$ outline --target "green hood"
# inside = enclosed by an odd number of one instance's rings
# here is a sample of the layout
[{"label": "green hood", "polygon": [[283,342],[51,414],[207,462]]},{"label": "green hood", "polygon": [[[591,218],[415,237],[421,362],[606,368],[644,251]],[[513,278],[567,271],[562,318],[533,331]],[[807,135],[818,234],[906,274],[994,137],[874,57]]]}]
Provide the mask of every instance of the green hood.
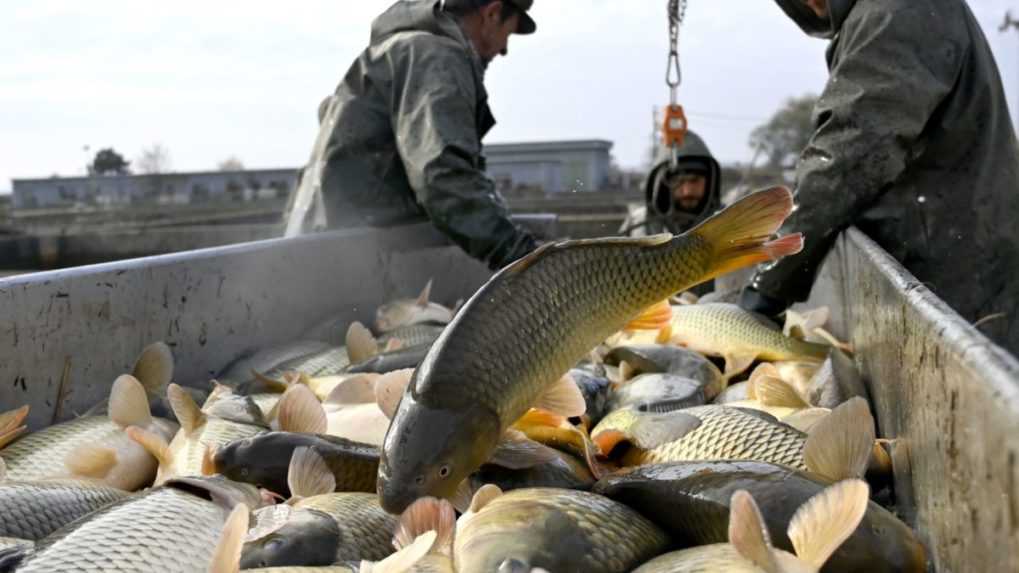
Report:
[{"label": "green hood", "polygon": [[[721,169],[704,140],[693,131],[689,131],[686,135],[684,142],[677,153],[680,169],[688,164],[706,172],[708,181],[705,199],[697,213],[690,213],[690,220],[696,222],[716,211],[720,206]],[[660,175],[669,168],[670,157],[668,149],[662,148],[656,158],[656,162],[644,183],[645,199],[650,213],[656,212],[654,204],[658,199],[655,193]]]},{"label": "green hood", "polygon": [[829,19],[819,18],[806,4],[803,0],[776,0],[777,3],[788,16],[792,19],[809,35],[820,38],[831,39],[838,33],[857,0],[828,0],[829,8]]}]

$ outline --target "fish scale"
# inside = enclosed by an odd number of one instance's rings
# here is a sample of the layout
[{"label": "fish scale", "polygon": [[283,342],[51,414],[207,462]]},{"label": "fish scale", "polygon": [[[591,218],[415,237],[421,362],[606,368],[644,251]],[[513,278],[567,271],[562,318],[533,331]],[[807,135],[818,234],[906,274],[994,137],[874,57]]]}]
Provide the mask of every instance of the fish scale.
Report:
[{"label": "fish scale", "polygon": [[[518,418],[534,403],[548,384],[563,375],[584,353],[644,309],[667,297],[673,289],[669,285],[694,283],[708,265],[710,249],[697,249],[698,236],[678,237],[659,247],[609,241],[591,243],[582,248],[552,252],[515,276],[510,268],[502,281],[489,282],[471,300],[435,344],[440,351],[422,366],[449,362],[457,376],[427,377],[428,368],[415,378],[424,382],[418,390],[425,400],[434,399],[437,405],[454,393],[460,401],[465,393],[497,413],[504,425]],[[463,380],[485,380],[483,384],[463,385]],[[599,307],[599,313],[591,313],[593,303]],[[565,331],[577,335],[562,338]]]},{"label": "fish scale", "polygon": [[[507,558],[520,559],[532,566],[559,571],[625,571],[665,548],[668,542],[667,536],[653,524],[626,506],[600,496],[585,492],[544,488],[510,491],[487,504],[464,525],[455,538],[455,561],[464,573],[488,570],[482,563],[497,565]],[[500,537],[511,543],[533,534],[537,539],[526,539],[523,552],[501,544]],[[567,539],[571,546],[570,555],[564,555],[555,545]],[[542,554],[546,560],[552,555],[564,562],[555,564],[534,561]],[[572,565],[566,569],[561,568],[566,561]]]},{"label": "fish scale", "polygon": [[733,545],[726,543],[703,546],[670,553],[661,556],[652,560],[636,569],[633,573],[715,573],[722,571],[729,573],[763,573],[764,570],[759,568],[751,562],[741,556]]},{"label": "fish scale", "polygon": [[189,573],[206,570],[227,516],[222,508],[195,495],[171,488],[159,488],[117,502],[56,532],[38,544],[35,552],[17,569],[19,573],[53,572],[80,573],[100,571],[116,573]]},{"label": "fish scale", "polygon": [[80,517],[127,496],[128,492],[100,484],[76,480],[60,480],[43,482],[5,481],[0,483],[0,536],[31,540],[38,540]]},{"label": "fish scale", "polygon": [[733,304],[721,303],[708,303],[678,307],[673,309],[672,332],[672,341],[706,354],[717,355],[725,353],[747,352],[756,355],[761,359],[775,361],[804,359],[823,360],[829,351],[829,346],[804,341],[786,336],[772,325],[766,324],[752,314]]},{"label": "fish scale", "polygon": [[335,520],[341,531],[341,541],[337,551],[336,562],[365,559],[370,560],[380,560],[393,553],[392,536],[397,524],[397,518],[383,511],[379,504],[377,495],[366,493],[335,493],[309,497],[301,500],[294,504],[295,508],[314,509],[327,514]]},{"label": "fish scale", "polygon": [[[181,430],[170,444],[170,448],[174,455],[174,461],[175,475],[202,475],[202,464],[206,448],[211,448],[213,452],[222,446],[233,441],[251,437],[267,432],[267,428],[220,419],[210,415],[206,422],[198,432],[197,438],[193,438]],[[162,467],[160,473],[162,478]]]},{"label": "fish scale", "polygon": [[113,447],[116,442],[126,439],[122,429],[105,416],[90,416],[55,425],[27,435],[0,451],[0,455],[7,465],[7,478],[14,480],[36,480],[67,474],[64,461],[70,453],[85,445],[108,446]]},{"label": "fish scale", "polygon": [[681,414],[695,416],[701,420],[701,425],[681,438],[648,450],[633,449],[624,456],[624,464],[629,465],[644,465],[680,461],[715,460],[751,460],[780,464],[801,470],[808,471],[802,454],[807,435],[787,426],[769,422],[736,409],[719,406],[704,406],[682,410]]}]

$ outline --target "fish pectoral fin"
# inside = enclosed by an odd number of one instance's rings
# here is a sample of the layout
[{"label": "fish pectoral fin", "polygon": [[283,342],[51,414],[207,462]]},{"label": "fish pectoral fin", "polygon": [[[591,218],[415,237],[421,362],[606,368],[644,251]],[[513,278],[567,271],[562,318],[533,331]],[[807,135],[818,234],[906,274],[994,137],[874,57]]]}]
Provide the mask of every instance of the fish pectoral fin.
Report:
[{"label": "fish pectoral fin", "polygon": [[766,406],[801,409],[810,407],[808,403],[799,395],[793,387],[777,377],[761,376],[756,379],[753,384],[757,401]]},{"label": "fish pectoral fin", "polygon": [[456,513],[449,501],[428,497],[417,500],[401,514],[392,542],[398,551],[412,546],[418,538],[433,531],[436,535],[432,550],[446,553],[451,555],[454,531],[456,527]]},{"label": "fish pectoral fin", "polygon": [[173,456],[170,450],[167,442],[163,437],[144,429],[133,426],[126,429],[126,432],[129,438],[140,445],[157,460],[159,467],[164,469],[169,468],[173,460]]},{"label": "fish pectoral fin", "polygon": [[809,334],[813,332],[815,328],[823,327],[828,322],[830,315],[829,307],[825,306],[813,310],[802,313],[792,310],[786,310],[786,319],[783,328],[783,335],[805,340]]},{"label": "fish pectoral fin", "polygon": [[2,449],[14,441],[27,432],[27,426],[21,426],[10,429],[0,434],[0,449]]},{"label": "fish pectoral fin", "polygon": [[339,406],[363,404],[376,402],[376,392],[375,387],[376,377],[365,374],[359,374],[337,384],[322,403],[325,406]]},{"label": "fish pectoral fin", "polygon": [[556,451],[530,439],[519,431],[510,429],[506,431],[502,439],[497,445],[494,453],[487,463],[514,470],[525,469],[548,463],[558,458]]},{"label": "fish pectoral fin", "polygon": [[660,329],[656,338],[655,341],[656,344],[664,345],[668,344],[671,340],[673,332],[673,327],[671,322]]},{"label": "fish pectoral fin", "polygon": [[768,573],[783,573],[776,560],[771,540],[757,504],[746,490],[738,490],[731,497],[728,535],[730,543],[734,546],[741,556],[750,561]]},{"label": "fish pectoral fin", "polygon": [[827,488],[810,499],[796,511],[789,525],[788,534],[798,558],[818,571],[844,541],[852,535],[863,518],[869,503],[869,488],[865,481],[857,479],[848,479]]},{"label": "fish pectoral fin", "polygon": [[653,330],[657,331],[670,325],[672,318],[672,308],[667,299],[654,304],[641,312],[638,316],[630,321],[624,328],[624,330]]},{"label": "fish pectoral fin", "polygon": [[239,569],[241,556],[245,538],[248,530],[250,512],[248,507],[242,503],[234,507],[224,525],[208,568],[208,573],[237,573]]},{"label": "fish pectoral fin", "polygon": [[70,453],[65,460],[65,466],[71,474],[76,476],[97,479],[103,479],[117,463],[117,452],[111,448],[93,445],[85,445]]},{"label": "fish pectoral fin", "polygon": [[152,420],[148,398],[145,388],[137,379],[130,375],[121,375],[115,380],[110,394],[108,411],[110,420],[122,428],[133,426],[146,427],[150,425]]},{"label": "fish pectoral fin", "polygon": [[725,362],[725,368],[723,373],[723,377],[727,386],[730,379],[746,371],[753,363],[757,358],[757,353],[752,353],[748,352],[742,353],[728,353],[723,355]]},{"label": "fish pectoral fin", "polygon": [[321,434],[326,432],[328,424],[326,414],[321,404],[310,389],[303,385],[297,385],[288,389],[278,403],[278,419],[280,431],[302,433]]},{"label": "fish pectoral fin", "polygon": [[586,402],[582,393],[573,377],[567,373],[553,384],[548,387],[533,406],[568,418],[583,416],[586,412]]},{"label": "fish pectoral fin", "polygon": [[[180,424],[182,431],[187,435],[191,435],[197,429],[204,425],[206,421],[206,416],[202,411],[191,395],[183,388],[176,384],[170,384],[167,389],[167,395],[171,408]],[[229,390],[220,390],[221,393]]]},{"label": "fish pectoral fin", "polygon": [[430,294],[433,284],[433,278],[429,278],[429,279],[424,288],[415,301],[415,304],[419,307],[423,308],[427,308],[429,304],[431,296]]},{"label": "fish pectoral fin", "polygon": [[674,412],[666,414],[648,414],[635,421],[630,430],[630,441],[639,448],[649,450],[680,439],[700,427],[702,421],[697,417],[680,412]]},{"label": "fish pectoral fin", "polygon": [[840,405],[810,430],[804,448],[804,460],[809,471],[836,481],[844,479],[863,477],[873,449],[875,438],[874,422],[867,403],[863,398],[856,397]]},{"label": "fish pectoral fin", "polygon": [[288,472],[288,485],[293,498],[305,498],[334,492],[336,485],[335,476],[319,454],[309,447],[299,447],[294,452],[291,459]]},{"label": "fish pectoral fin", "polygon": [[23,427],[25,421],[30,410],[29,404],[22,407],[0,414],[0,436]]},{"label": "fish pectoral fin", "polygon": [[831,346],[840,350],[850,355],[854,355],[854,349],[852,344],[840,341],[826,329],[820,327],[816,327],[811,332]]},{"label": "fish pectoral fin", "polygon": [[471,478],[469,476],[459,483],[453,495],[449,500],[455,509],[462,514],[468,511],[476,491],[471,482]]},{"label": "fish pectoral fin", "polygon": [[355,321],[349,327],[346,334],[346,345],[349,359],[352,364],[358,364],[378,354],[379,353],[378,342],[372,334],[362,323]]},{"label": "fish pectoral fin", "polygon": [[391,420],[395,415],[401,399],[413,376],[414,369],[402,369],[385,374],[378,378],[375,383],[374,389],[376,402],[382,412]]},{"label": "fish pectoral fin", "polygon": [[404,573],[412,569],[415,564],[429,554],[437,544],[438,534],[434,531],[429,531],[415,539],[412,544],[376,563],[362,561],[359,567],[360,573]]},{"label": "fish pectoral fin", "polygon": [[170,347],[163,342],[156,342],[143,349],[136,361],[131,373],[143,386],[150,396],[164,396],[167,385],[172,381],[174,370],[174,360]]}]

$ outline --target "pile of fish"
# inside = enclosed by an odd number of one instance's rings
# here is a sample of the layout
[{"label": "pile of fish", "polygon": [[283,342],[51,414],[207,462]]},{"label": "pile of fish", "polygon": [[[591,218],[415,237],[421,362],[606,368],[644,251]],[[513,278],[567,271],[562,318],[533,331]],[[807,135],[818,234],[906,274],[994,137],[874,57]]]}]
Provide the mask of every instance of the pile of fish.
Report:
[{"label": "pile of fish", "polygon": [[788,312],[784,328],[732,305],[672,296],[726,272],[796,253],[802,237],[771,238],[794,206],[788,190],[776,188],[751,195],[684,235],[552,243],[499,272],[465,304],[449,308],[430,301],[430,283],[417,299],[399,300],[379,307],[373,327],[327,321],[293,343],[247,352],[225,367],[211,384],[174,384],[174,357],[162,342],[146,347],[131,371],[114,380],[108,402],[77,419],[26,434],[27,407],[0,415],[0,571],[211,571],[496,572],[500,573],[764,571],[925,572],[925,552],[911,529],[875,500],[891,501],[889,442],[877,440],[864,386],[854,374],[850,348],[825,332],[826,311]]}]

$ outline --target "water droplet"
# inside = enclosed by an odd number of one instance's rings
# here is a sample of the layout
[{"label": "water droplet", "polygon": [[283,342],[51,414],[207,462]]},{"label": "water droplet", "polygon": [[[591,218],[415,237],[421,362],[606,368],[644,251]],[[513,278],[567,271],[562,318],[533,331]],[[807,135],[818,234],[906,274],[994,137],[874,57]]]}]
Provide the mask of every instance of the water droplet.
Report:
[{"label": "water droplet", "polygon": [[917,200],[920,204],[924,204],[926,201],[926,197],[922,195],[920,196],[919,196]]}]

